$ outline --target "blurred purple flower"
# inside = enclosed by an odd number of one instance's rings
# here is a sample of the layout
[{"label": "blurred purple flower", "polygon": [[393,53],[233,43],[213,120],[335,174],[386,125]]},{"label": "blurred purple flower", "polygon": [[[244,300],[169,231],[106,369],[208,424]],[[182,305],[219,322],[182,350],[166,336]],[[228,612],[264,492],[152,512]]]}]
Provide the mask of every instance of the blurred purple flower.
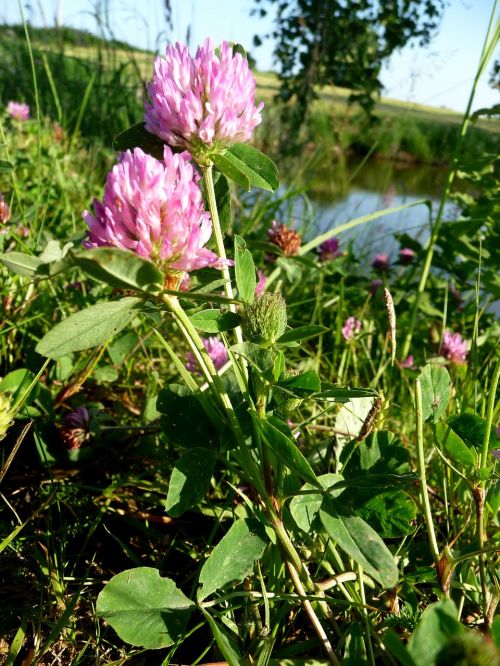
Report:
[{"label": "blurred purple flower", "polygon": [[[228,360],[228,355],[227,350],[222,341],[215,337],[210,337],[208,338],[202,338],[203,344],[214,364],[216,370],[220,370]],[[202,373],[192,352],[190,350],[187,354],[187,360],[185,366],[188,371],[198,374]]]},{"label": "blurred purple flower", "polygon": [[209,214],[205,211],[201,191],[197,183],[198,177],[187,153],[175,154],[165,145],[163,162],[146,154],[139,148],[123,153],[118,164],[108,174],[102,203],[94,198],[95,216],[84,210],[83,218],[89,227],[89,235],[83,246],[90,248],[105,246],[113,246],[132,251],[157,263],[161,269],[179,272],[190,271],[209,266],[220,268],[223,262],[216,254],[204,247],[213,232]]},{"label": "blurred purple flower", "polygon": [[253,130],[261,121],[262,102],[257,108],[254,103],[256,82],[246,60],[240,53],[235,53],[226,40],[216,50],[212,39],[208,39],[198,48],[194,58],[189,55],[188,47],[180,43],[167,46],[165,58],[159,57],[155,60],[153,78],[148,87],[149,100],[145,104],[145,120],[146,130],[158,136],[173,146],[185,147],[196,156],[203,146],[224,148],[231,144],[246,141],[251,138]]},{"label": "blurred purple flower", "polygon": [[361,322],[354,317],[349,317],[345,322],[341,330],[343,336],[345,340],[350,340],[360,331],[361,327]]},{"label": "blurred purple flower", "polygon": [[321,262],[334,260],[338,256],[339,242],[337,238],[332,238],[321,243],[317,248],[317,253]]},{"label": "blurred purple flower", "polygon": [[404,248],[400,249],[399,256],[399,257],[401,264],[406,265],[411,264],[414,260],[416,256],[416,255],[415,251],[410,248]]},{"label": "blurred purple flower", "polygon": [[81,406],[66,415],[63,420],[63,424],[59,429],[59,433],[64,444],[67,449],[80,449],[90,438],[90,414],[86,407]]},{"label": "blurred purple flower", "polygon": [[82,406],[80,406],[73,411],[65,415],[63,420],[65,425],[69,427],[76,428],[87,428],[89,424],[90,420],[90,415],[88,409]]},{"label": "blurred purple flower", "polygon": [[369,292],[373,295],[375,295],[382,286],[383,288],[383,281],[379,279],[372,280],[369,286]]},{"label": "blurred purple flower", "polygon": [[14,120],[25,121],[29,119],[30,115],[30,108],[26,103],[22,103],[13,101],[9,101],[7,105],[7,112]]},{"label": "blurred purple flower", "polygon": [[453,333],[447,329],[444,333],[440,353],[441,355],[452,363],[459,365],[466,363],[466,357],[468,353],[467,344],[466,340],[463,339],[459,333]]},{"label": "blurred purple flower", "polygon": [[376,270],[384,272],[388,271],[390,266],[390,262],[389,255],[385,253],[378,253],[374,258],[372,263],[372,267]]}]

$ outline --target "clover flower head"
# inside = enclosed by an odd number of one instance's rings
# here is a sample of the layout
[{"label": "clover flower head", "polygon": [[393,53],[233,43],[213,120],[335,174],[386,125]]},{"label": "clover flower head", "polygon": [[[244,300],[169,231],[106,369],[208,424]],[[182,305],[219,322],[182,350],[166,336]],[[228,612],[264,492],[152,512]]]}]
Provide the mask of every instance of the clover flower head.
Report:
[{"label": "clover flower head", "polygon": [[378,253],[374,258],[372,263],[372,267],[376,270],[383,272],[387,272],[389,270],[390,262],[389,255],[385,253]]},{"label": "clover flower head", "polygon": [[145,104],[145,125],[147,131],[158,136],[171,145],[187,148],[196,158],[203,154],[203,148],[223,149],[234,143],[244,142],[251,138],[254,129],[261,121],[262,102],[257,108],[254,102],[256,85],[254,77],[249,68],[247,59],[233,50],[229,43],[225,41],[215,50],[212,39],[207,39],[198,48],[194,58],[189,54],[188,47],[181,43],[167,46],[165,57],[158,57],[155,61],[153,78],[148,87],[149,100]]},{"label": "clover flower head", "polygon": [[345,321],[344,325],[341,330],[343,338],[348,341],[352,339],[360,332],[361,328],[361,321],[352,316]]},{"label": "clover flower head", "polygon": [[30,118],[30,107],[25,103],[18,102],[14,101],[9,101],[7,105],[7,112],[13,120],[26,121]]},{"label": "clover flower head", "polygon": [[327,240],[320,244],[317,248],[317,253],[321,262],[323,262],[332,260],[338,256],[339,242],[337,238],[332,238]]},{"label": "clover flower head", "polygon": [[467,341],[463,339],[459,333],[453,333],[447,329],[444,333],[440,351],[441,356],[448,360],[452,363],[458,365],[463,365],[466,361],[466,357],[468,353]]},{"label": "clover flower head", "polygon": [[411,264],[414,260],[416,256],[416,255],[415,251],[410,248],[405,248],[401,249],[399,253],[399,257],[401,264],[406,265]]},{"label": "clover flower head", "polygon": [[[216,337],[211,337],[202,339],[203,344],[214,364],[216,370],[220,370],[225,365],[228,360],[228,355],[227,350],[223,342]],[[187,360],[185,366],[188,371],[198,374],[202,373],[192,352],[187,352]]]},{"label": "clover flower head", "polygon": [[79,449],[83,446],[91,439],[90,428],[90,424],[91,416],[89,411],[85,406],[81,406],[64,416],[63,423],[59,428],[59,433],[64,446],[69,450]]},{"label": "clover flower head", "polygon": [[273,220],[272,224],[268,231],[268,235],[270,242],[274,244],[280,248],[285,256],[293,256],[298,254],[301,244],[301,237],[299,233],[289,228],[284,224],[280,224],[277,220]]},{"label": "clover flower head", "polygon": [[83,217],[89,228],[88,238],[84,243],[85,247],[113,246],[132,251],[155,262],[162,270],[173,272],[186,272],[210,266],[220,268],[223,262],[216,254],[204,247],[213,232],[209,214],[205,212],[201,191],[197,183],[198,178],[188,153],[173,154],[169,147],[165,146],[163,161],[159,161],[145,153],[139,148],[123,153],[119,162],[108,175],[102,202],[94,200],[94,214],[85,210]]}]

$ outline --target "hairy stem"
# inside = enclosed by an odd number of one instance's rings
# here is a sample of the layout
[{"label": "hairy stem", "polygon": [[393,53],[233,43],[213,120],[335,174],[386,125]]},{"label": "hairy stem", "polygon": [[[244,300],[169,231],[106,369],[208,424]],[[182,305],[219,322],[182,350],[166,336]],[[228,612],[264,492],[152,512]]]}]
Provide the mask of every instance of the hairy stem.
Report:
[{"label": "hairy stem", "polygon": [[[218,256],[223,260],[222,274],[224,279],[224,288],[226,296],[232,300],[234,297],[229,270],[227,265],[225,249],[222,231],[219,218],[215,193],[213,178],[213,165],[202,167],[203,179],[207,196],[209,210],[211,215]],[[243,342],[241,327],[237,326],[235,330],[235,335],[238,343]],[[236,311],[235,305],[232,302],[229,307],[232,312]]]}]

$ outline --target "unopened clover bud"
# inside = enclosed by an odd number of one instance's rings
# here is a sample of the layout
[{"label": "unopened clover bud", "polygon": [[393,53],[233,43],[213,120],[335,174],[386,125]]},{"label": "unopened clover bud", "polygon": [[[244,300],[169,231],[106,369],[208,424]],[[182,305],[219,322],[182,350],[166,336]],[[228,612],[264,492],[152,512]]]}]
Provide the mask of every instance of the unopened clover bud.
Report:
[{"label": "unopened clover bud", "polygon": [[436,666],[499,666],[500,662],[500,658],[498,652],[492,642],[484,638],[478,633],[471,631],[464,631],[452,635],[447,643],[439,652],[436,657]]},{"label": "unopened clover bud", "polygon": [[12,406],[11,399],[9,395],[5,393],[0,393],[0,441],[4,438],[6,434],[8,429],[12,423],[12,418],[13,414],[11,410]]},{"label": "unopened clover bud", "polygon": [[[283,417],[287,418],[289,414],[299,407],[303,400],[293,395],[284,389],[276,388],[274,391],[274,398],[279,410]],[[300,374],[300,370],[292,368],[292,369],[285,370],[280,379],[289,379]]]},{"label": "unopened clover bud", "polygon": [[273,344],[285,331],[287,323],[286,302],[280,293],[274,293],[266,292],[254,299],[253,303],[245,304],[241,316],[241,324],[245,337],[250,341],[259,344]]}]

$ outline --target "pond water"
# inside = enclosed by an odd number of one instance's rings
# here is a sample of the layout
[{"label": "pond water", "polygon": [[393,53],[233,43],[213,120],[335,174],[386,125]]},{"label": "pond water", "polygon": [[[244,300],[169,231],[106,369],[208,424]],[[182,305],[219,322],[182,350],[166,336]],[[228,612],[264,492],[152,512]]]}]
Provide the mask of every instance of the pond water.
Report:
[{"label": "pond water", "polygon": [[[389,208],[425,200],[431,201],[433,219],[437,213],[440,195],[447,175],[447,168],[428,165],[405,164],[379,160],[372,160],[363,164],[351,162],[342,173],[333,171],[327,172],[316,181],[322,186],[308,191],[307,197],[295,201],[293,213],[296,227],[303,227],[306,240],[356,218]],[[352,241],[358,254],[369,256],[383,251],[395,256],[399,249],[399,244],[393,233],[407,233],[422,242],[429,236],[430,214],[428,206],[421,204],[380,218],[342,233],[339,237],[342,246]],[[444,213],[444,219],[450,219],[457,215],[457,206],[452,202],[447,202]]]}]

